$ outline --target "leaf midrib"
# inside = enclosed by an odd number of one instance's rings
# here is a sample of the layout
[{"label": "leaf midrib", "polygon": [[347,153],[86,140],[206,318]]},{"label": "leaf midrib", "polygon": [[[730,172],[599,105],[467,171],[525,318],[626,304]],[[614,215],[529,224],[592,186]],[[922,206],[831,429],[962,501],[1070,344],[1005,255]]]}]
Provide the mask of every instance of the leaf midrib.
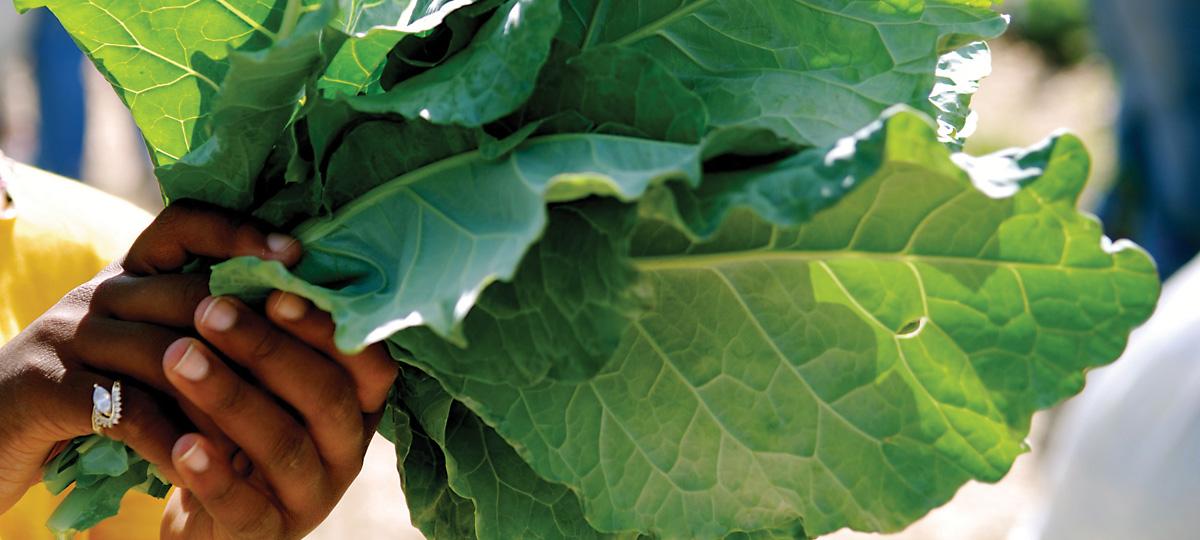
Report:
[{"label": "leaf midrib", "polygon": [[846,250],[800,251],[783,251],[768,249],[751,250],[697,255],[684,254],[680,255],[632,257],[635,266],[641,271],[700,270],[729,265],[770,261],[813,262],[840,260],[889,261],[909,263],[935,263],[1039,269],[1068,268],[1081,271],[1122,271],[1117,266],[1099,267],[1072,266],[1059,263],[1042,263],[979,258],[972,256],[925,255],[889,252],[873,252]]}]

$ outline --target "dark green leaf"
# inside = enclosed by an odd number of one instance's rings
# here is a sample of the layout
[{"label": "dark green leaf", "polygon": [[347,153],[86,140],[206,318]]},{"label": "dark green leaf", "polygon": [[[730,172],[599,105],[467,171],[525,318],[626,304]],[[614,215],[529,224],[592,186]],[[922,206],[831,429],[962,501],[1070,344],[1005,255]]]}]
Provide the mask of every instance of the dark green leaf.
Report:
[{"label": "dark green leaf", "polygon": [[401,82],[384,93],[350,98],[349,103],[358,110],[366,112],[399,114],[411,119],[420,118],[436,124],[453,124],[468,127],[477,127],[508,114],[522,105],[533,91],[538,72],[547,59],[551,40],[560,22],[559,6],[557,0],[511,0],[501,6],[480,30],[469,46],[443,63],[419,75]]}]

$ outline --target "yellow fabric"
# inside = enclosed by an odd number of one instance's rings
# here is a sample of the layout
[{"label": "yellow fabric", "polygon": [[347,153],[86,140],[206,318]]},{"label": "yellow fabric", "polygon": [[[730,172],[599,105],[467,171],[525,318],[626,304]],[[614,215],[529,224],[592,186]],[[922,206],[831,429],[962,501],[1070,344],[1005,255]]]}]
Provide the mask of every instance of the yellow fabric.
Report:
[{"label": "yellow fabric", "polygon": [[[0,216],[0,346],[9,340],[72,289],[91,278],[113,260],[123,255],[136,236],[152,220],[150,215],[130,204],[79,183],[22,165],[9,166],[0,155],[0,170],[16,211],[10,216]],[[164,502],[140,493],[127,495],[119,515],[106,521],[87,533],[76,536],[81,540],[136,540],[157,538]],[[44,524],[61,497],[54,497],[40,484],[29,490],[19,503],[0,516],[0,538],[7,540],[52,540]]]}]

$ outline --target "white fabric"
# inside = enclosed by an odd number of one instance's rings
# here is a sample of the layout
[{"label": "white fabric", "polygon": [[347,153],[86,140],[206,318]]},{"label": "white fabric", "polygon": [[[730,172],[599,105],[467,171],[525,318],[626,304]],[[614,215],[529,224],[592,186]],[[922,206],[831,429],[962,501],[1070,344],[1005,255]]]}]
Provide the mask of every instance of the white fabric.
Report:
[{"label": "white fabric", "polygon": [[1064,409],[1046,457],[1046,497],[1029,532],[1032,540],[1175,540],[1200,538],[1200,259],[1181,270],[1166,285],[1158,309],[1149,322],[1135,332],[1123,357],[1112,366],[1089,373],[1086,391]]}]

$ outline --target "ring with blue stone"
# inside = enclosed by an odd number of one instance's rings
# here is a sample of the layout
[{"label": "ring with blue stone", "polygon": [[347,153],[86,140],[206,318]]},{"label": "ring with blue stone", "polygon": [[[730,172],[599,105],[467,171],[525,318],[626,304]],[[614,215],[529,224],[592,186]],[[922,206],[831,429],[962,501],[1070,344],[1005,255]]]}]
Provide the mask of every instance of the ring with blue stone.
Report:
[{"label": "ring with blue stone", "polygon": [[111,391],[99,385],[93,385],[93,409],[91,418],[93,431],[98,434],[104,429],[112,428],[119,423],[121,416],[121,389],[119,381],[114,381],[112,386]]}]

